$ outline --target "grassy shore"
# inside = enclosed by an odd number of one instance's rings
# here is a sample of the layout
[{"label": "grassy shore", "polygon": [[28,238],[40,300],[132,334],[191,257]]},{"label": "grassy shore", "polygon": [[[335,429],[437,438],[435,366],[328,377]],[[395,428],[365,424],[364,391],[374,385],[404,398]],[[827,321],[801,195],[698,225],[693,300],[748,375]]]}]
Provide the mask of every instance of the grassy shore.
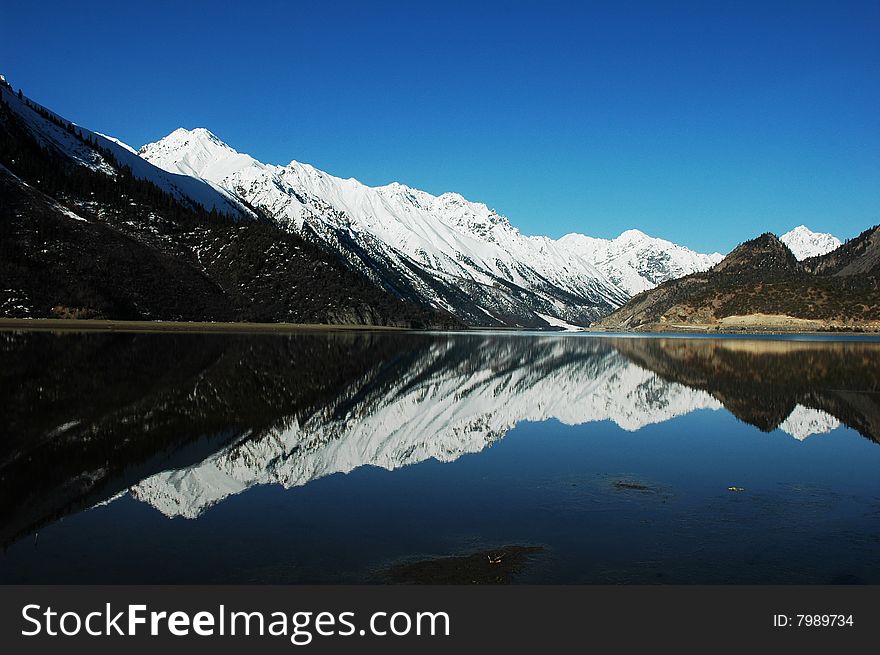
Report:
[{"label": "grassy shore", "polygon": [[407,328],[363,325],[272,323],[224,322],[130,321],[87,319],[24,319],[0,318],[0,329],[13,330],[81,331],[86,330],[128,332],[181,332],[254,333],[288,333],[306,331],[403,331]]}]

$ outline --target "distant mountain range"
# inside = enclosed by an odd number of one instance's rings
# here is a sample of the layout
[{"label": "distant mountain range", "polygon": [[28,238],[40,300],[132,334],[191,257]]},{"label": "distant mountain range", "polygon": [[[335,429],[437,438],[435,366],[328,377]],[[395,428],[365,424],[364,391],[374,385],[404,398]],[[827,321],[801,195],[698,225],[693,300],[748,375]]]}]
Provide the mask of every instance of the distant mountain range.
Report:
[{"label": "distant mountain range", "polygon": [[[768,233],[740,245],[711,269],[666,282],[631,299],[626,305],[596,322],[596,326],[608,329],[627,329],[661,331],[683,329],[779,329],[797,331],[809,330],[880,329],[880,224],[830,252],[800,260],[780,238]],[[802,254],[814,251],[823,240],[822,249],[834,245],[821,237],[811,243],[805,230],[799,228],[790,238]]]},{"label": "distant mountain range", "polygon": [[[352,178],[342,179],[295,160],[284,166],[263,163],[230,147],[206,129],[179,129],[138,151],[115,138],[77,126],[21,95],[0,79],[0,125],[5,143],[0,149],[0,180],[5,235],[0,268],[5,282],[0,290],[0,316],[186,320],[351,323],[442,327],[467,326],[569,329],[587,326],[623,307],[633,297],[670,281],[705,272],[723,262],[721,253],[702,254],[633,229],[611,240],[571,233],[559,239],[524,235],[494,210],[450,192],[437,196],[397,183],[371,188]],[[799,226],[780,238],[799,260],[807,261],[841,246],[838,238]]]}]

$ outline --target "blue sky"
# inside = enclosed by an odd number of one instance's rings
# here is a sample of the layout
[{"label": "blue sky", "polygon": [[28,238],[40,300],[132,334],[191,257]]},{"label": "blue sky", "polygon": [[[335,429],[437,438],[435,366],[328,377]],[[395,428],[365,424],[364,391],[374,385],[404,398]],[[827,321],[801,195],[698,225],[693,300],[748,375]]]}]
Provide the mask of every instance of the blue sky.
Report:
[{"label": "blue sky", "polygon": [[74,121],[140,146],[180,127],[207,127],[235,148],[276,164],[296,159],[372,185],[398,181],[436,193],[456,191],[494,207],[526,233],[559,236],[572,230],[608,238],[633,227],[703,250],[725,250],[765,230],[783,232],[798,224],[850,238],[880,219],[880,2],[867,2],[543,2],[115,2],[4,2],[0,68],[16,87]]}]

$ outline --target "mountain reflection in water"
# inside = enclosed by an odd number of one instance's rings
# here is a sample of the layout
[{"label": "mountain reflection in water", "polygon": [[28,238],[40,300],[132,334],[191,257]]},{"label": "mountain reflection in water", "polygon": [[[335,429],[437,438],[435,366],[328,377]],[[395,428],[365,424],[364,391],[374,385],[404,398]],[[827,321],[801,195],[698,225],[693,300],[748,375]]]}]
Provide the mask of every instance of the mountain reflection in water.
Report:
[{"label": "mountain reflection in water", "polygon": [[171,517],[197,518],[213,506],[256,485],[275,484],[288,488],[367,465],[393,470],[433,458],[445,463],[490,447],[520,423],[554,420],[570,426],[606,420],[629,432],[701,410],[726,411],[763,432],[779,429],[800,440],[845,425],[873,442],[880,441],[880,343],[869,341],[822,341],[600,337],[520,334],[318,333],[280,335],[0,332],[0,394],[4,408],[0,449],[0,538],[8,545],[63,516],[127,494]]}]

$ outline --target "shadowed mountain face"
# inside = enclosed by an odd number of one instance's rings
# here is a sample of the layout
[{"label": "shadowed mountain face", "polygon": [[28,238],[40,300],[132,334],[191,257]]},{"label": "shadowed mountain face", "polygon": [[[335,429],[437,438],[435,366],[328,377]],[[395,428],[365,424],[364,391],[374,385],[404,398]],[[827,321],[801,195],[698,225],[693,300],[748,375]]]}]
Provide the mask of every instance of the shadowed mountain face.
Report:
[{"label": "shadowed mountain face", "polygon": [[880,344],[865,342],[822,342],[597,338],[521,335],[331,334],[266,335],[105,334],[0,332],[0,396],[4,410],[0,447],[0,534],[7,543],[69,513],[126,492],[171,516],[195,517],[226,498],[258,484],[302,485],[336,472],[347,472],[367,464],[391,470],[431,458],[446,462],[490,446],[521,422],[554,419],[568,425],[610,420],[629,432],[698,410],[727,408],[733,415],[764,430],[782,429],[799,438],[846,424],[874,441],[880,441]]}]

